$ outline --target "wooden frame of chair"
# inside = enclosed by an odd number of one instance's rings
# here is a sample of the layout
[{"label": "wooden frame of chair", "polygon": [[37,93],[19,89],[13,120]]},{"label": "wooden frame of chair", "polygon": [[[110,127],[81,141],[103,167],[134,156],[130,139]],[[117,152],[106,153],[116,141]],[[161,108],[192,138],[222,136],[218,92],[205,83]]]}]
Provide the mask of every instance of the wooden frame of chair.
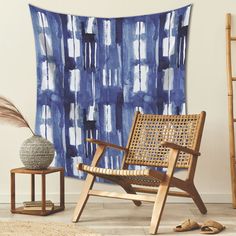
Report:
[{"label": "wooden frame of chair", "polygon": [[[194,178],[197,161],[197,157],[200,155],[199,151],[205,118],[205,111],[198,115],[199,121],[196,128],[197,137],[194,140],[194,149],[189,148],[178,144],[166,141],[161,142],[160,146],[169,150],[167,170],[165,173],[151,169],[137,170],[128,170],[129,164],[126,159],[130,154],[132,148],[131,145],[131,140],[135,131],[137,120],[140,113],[137,112],[134,119],[127,145],[125,148],[120,146],[97,140],[89,139],[87,141],[98,144],[91,166],[86,166],[82,164],[78,164],[78,169],[87,172],[88,174],[77,205],[74,211],[73,222],[78,222],[89,196],[96,196],[132,200],[136,206],[140,206],[142,201],[153,202],[154,204],[151,221],[149,232],[156,235],[166,200],[167,195],[192,198],[195,203],[202,214],[206,214],[207,210],[194,184]],[[121,170],[115,170],[99,168],[97,165],[105,150],[107,147],[117,149],[124,152],[123,162]],[[121,186],[127,193],[121,193],[102,191],[92,189],[96,176],[110,180]],[[154,179],[159,181],[158,190],[155,187],[154,189],[142,187],[135,187],[127,181],[124,180],[127,176],[131,178],[135,178],[140,176]],[[188,168],[187,177],[185,180],[180,179],[173,176],[175,169],[178,165],[177,163],[181,153],[186,153],[190,155],[187,170]],[[183,191],[169,191],[170,186],[178,188]],[[146,194],[138,195],[137,192],[148,193],[148,195]]]}]

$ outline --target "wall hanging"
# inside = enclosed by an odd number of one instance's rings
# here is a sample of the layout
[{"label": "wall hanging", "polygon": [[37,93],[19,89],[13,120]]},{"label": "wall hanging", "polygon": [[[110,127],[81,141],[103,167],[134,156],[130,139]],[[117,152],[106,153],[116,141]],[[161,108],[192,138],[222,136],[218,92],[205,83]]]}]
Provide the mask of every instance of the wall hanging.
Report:
[{"label": "wall hanging", "polygon": [[[30,6],[35,38],[37,66],[37,99],[36,132],[53,142],[56,150],[55,166],[64,166],[66,175],[85,179],[84,174],[76,169],[78,161],[89,165],[96,146],[86,143],[86,138],[93,138],[108,141],[122,146],[126,145],[134,113],[137,110],[145,113],[164,114],[184,114],[186,109],[185,92],[185,67],[188,30],[191,5],[163,13],[132,17],[110,18],[102,18],[68,15],[56,13]],[[100,165],[107,168],[119,168],[122,160],[122,154],[113,150],[108,150],[104,155]]]}]

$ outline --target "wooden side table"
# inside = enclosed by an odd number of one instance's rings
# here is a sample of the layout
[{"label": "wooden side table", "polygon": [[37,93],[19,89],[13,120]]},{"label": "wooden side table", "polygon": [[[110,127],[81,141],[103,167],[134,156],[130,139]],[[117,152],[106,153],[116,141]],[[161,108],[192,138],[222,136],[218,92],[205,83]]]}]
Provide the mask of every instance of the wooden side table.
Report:
[{"label": "wooden side table", "polygon": [[[19,168],[13,169],[10,171],[11,177],[11,212],[14,213],[45,216],[61,211],[63,211],[65,207],[64,192],[64,169],[62,168],[56,168],[50,167],[50,168],[43,170],[31,170],[24,168]],[[30,211],[25,211],[23,206],[21,207],[16,208],[15,205],[15,174],[27,174],[31,175],[31,201],[35,201],[35,175],[41,175],[42,185],[42,210]],[[49,174],[54,173],[56,172],[60,172],[60,205],[58,206],[54,206],[53,210],[46,210],[46,175]]]}]

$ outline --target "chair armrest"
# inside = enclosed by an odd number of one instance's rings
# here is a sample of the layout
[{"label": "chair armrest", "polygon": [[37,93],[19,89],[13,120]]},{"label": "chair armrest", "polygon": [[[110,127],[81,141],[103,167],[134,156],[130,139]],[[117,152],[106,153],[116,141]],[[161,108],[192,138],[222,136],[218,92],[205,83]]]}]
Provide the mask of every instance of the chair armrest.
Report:
[{"label": "chair armrest", "polygon": [[165,141],[164,141],[160,143],[162,144],[160,145],[164,146],[174,149],[190,154],[194,156],[199,156],[201,155],[200,152],[198,152],[194,150],[180,145],[173,143]]},{"label": "chair armrest", "polygon": [[94,139],[87,138],[86,141],[89,142],[94,143],[98,145],[103,145],[101,146],[109,147],[123,151],[127,152],[128,150],[127,148],[120,146],[119,146],[115,144],[113,144],[106,142]]}]

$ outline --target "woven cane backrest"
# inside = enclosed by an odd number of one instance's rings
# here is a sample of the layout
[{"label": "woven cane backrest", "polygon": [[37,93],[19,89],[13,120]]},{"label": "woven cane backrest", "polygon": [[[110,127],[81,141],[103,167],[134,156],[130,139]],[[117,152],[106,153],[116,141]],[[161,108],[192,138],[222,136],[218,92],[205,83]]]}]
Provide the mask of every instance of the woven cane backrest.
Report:
[{"label": "woven cane backrest", "polygon": [[[170,149],[159,144],[164,141],[172,142],[179,145],[194,149],[194,150],[199,149],[199,137],[201,140],[201,132],[200,115],[158,115],[142,114],[138,113],[129,144],[129,151],[125,159],[126,164],[142,165],[162,167],[168,167],[168,156]],[[190,155],[182,152],[180,152],[176,168],[188,168],[190,163]]]}]

